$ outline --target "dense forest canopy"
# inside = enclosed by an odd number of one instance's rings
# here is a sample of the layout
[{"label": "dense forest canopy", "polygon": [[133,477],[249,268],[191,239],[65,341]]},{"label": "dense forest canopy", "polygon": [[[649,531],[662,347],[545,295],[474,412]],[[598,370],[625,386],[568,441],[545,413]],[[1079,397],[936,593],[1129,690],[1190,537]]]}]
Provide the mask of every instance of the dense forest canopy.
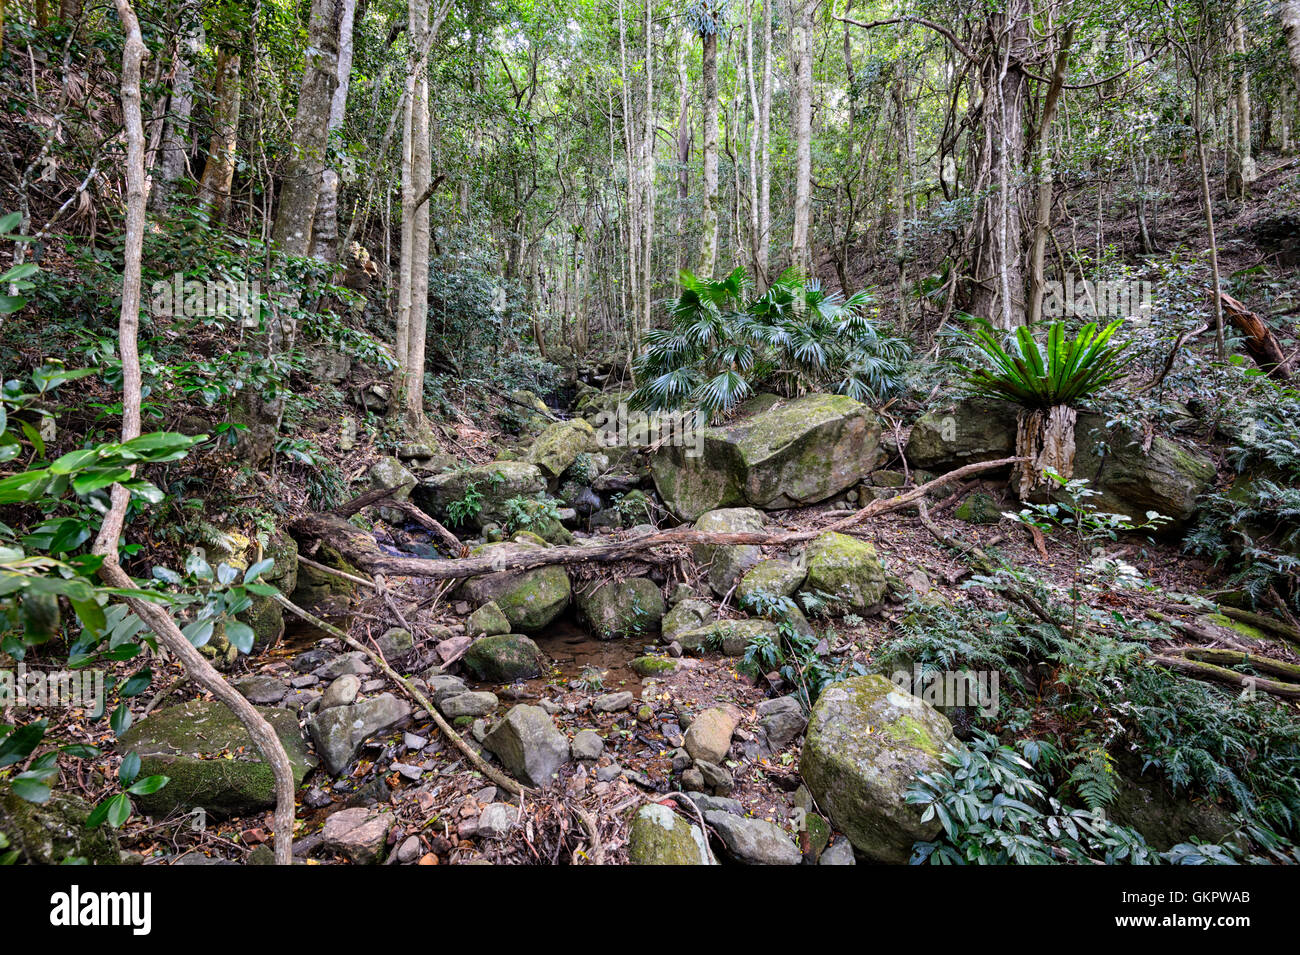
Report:
[{"label": "dense forest canopy", "polygon": [[233,861],[619,863],[1296,863],[1300,838],[1300,345],[1300,0],[111,0],[0,0],[0,841],[0,863]]}]

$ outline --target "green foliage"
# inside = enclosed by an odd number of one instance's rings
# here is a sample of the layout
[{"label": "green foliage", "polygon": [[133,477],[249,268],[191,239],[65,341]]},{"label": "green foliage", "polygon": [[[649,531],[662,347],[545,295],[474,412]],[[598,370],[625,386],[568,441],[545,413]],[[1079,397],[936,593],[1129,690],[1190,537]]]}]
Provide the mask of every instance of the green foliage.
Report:
[{"label": "green foliage", "polygon": [[795,272],[787,272],[762,295],[745,301],[749,285],[743,267],[720,280],[703,280],[682,272],[680,297],[668,304],[673,323],[669,329],[653,329],[645,334],[636,367],[641,386],[631,395],[632,406],[652,410],[702,409],[715,418],[726,414],[763,384],[793,395],[806,390],[831,389],[864,401],[881,401],[895,394],[902,385],[902,364],[909,352],[904,341],[883,334],[869,315],[872,297],[864,291],[847,298],[837,292],[826,292],[817,279],[802,280]]},{"label": "green foliage", "polygon": [[747,643],[742,659],[742,666],[754,673],[766,673],[776,669],[788,684],[794,688],[806,707],[810,707],[827,685],[866,671],[858,664],[821,656],[817,651],[819,639],[810,628],[798,626],[793,615],[799,610],[794,600],[782,594],[757,589],[747,593],[742,601],[743,608],[777,624],[777,639],[762,633],[752,636]]},{"label": "green foliage", "polygon": [[1066,339],[1064,322],[1054,322],[1050,328],[1045,349],[1036,342],[1031,329],[1023,326],[1016,329],[1015,340],[1010,349],[1004,346],[998,333],[984,319],[972,318],[973,331],[963,333],[983,353],[992,368],[977,368],[966,377],[967,390],[976,395],[1009,400],[1028,408],[1047,408],[1062,405],[1072,406],[1122,376],[1125,364],[1122,355],[1125,346],[1109,345],[1110,339],[1123,322],[1118,319],[1099,331],[1095,324],[1085,325],[1073,339]]},{"label": "green foliage", "polygon": [[504,505],[504,527],[507,534],[513,534],[519,531],[529,531],[540,533],[559,524],[560,518],[558,504],[556,500],[541,492],[534,496],[517,496],[506,501]]}]

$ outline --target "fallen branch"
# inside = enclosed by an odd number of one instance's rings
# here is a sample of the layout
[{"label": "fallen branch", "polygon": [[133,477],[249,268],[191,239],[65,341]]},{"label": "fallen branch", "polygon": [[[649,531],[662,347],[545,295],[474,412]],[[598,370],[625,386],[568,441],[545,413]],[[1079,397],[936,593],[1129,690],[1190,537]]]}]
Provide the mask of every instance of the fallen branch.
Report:
[{"label": "fallen branch", "polygon": [[1151,658],[1152,662],[1200,680],[1234,686],[1247,690],[1259,690],[1286,699],[1300,699],[1300,685],[1275,681],[1247,675],[1212,663],[1195,660],[1176,654],[1160,654]]},{"label": "fallen branch", "polygon": [[1223,311],[1231,321],[1244,335],[1247,350],[1257,365],[1272,379],[1286,381],[1292,376],[1292,367],[1275,335],[1262,318],[1231,296],[1221,291],[1217,294]]},{"label": "fallen branch", "polygon": [[350,647],[363,653],[406,692],[414,701],[426,711],[442,733],[476,769],[498,786],[517,796],[529,791],[517,782],[489,765],[446,721],[437,710],[430,699],[406,677],[396,672],[379,653],[361,643],[342,630],[299,607],[281,594],[277,594],[274,599],[285,609],[323,631],[343,641]]},{"label": "fallen branch", "polygon": [[1183,647],[1168,652],[1193,660],[1229,667],[1244,665],[1262,673],[1277,677],[1286,682],[1300,684],[1300,665],[1292,664],[1245,651],[1217,648]]}]

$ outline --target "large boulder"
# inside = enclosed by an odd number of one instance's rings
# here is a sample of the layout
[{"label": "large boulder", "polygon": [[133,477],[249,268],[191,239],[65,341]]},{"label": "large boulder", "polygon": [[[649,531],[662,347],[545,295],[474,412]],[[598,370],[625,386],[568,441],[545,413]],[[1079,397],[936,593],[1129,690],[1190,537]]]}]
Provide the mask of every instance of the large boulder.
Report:
[{"label": "large boulder", "polygon": [[[235,815],[272,807],[276,800],[273,774],[246,729],[225,705],[216,701],[195,700],[159,709],[129,729],[116,744],[122,753],[136,752],[141,758],[140,776],[165,775],[171,781],[159,791],[135,798],[141,810],[152,815],[199,807],[217,815]],[[289,756],[296,785],[300,783],[312,764],[295,716],[287,709],[257,707],[258,711],[272,726]]]},{"label": "large boulder", "polygon": [[706,821],[716,831],[726,848],[728,856],[739,862],[754,865],[798,865],[802,860],[802,855],[789,834],[775,824],[760,819],[743,817],[715,809],[704,813]]},{"label": "large boulder", "polygon": [[[707,566],[710,586],[719,596],[724,596],[737,584],[742,576],[763,558],[759,545],[737,545],[693,543],[690,548],[696,561]],[[764,514],[753,508],[727,508],[705,512],[695,521],[695,530],[708,533],[762,532],[765,522]]]},{"label": "large boulder", "polygon": [[776,623],[768,620],[753,618],[718,620],[694,629],[676,633],[673,638],[686,653],[699,654],[708,651],[718,651],[729,657],[738,657],[743,655],[750,641],[761,636],[766,637],[775,643],[779,643],[779,629]]},{"label": "large boulder", "polygon": [[308,729],[316,749],[329,773],[337,775],[345,771],[367,739],[394,726],[411,713],[410,706],[387,692],[376,697],[349,705],[333,707],[315,714],[308,722]]},{"label": "large boulder", "polygon": [[637,865],[712,865],[704,835],[698,827],[675,813],[665,805],[649,803],[640,807],[633,818],[628,839],[628,858],[630,863]]},{"label": "large boulder", "polygon": [[585,589],[579,589],[576,599],[577,606],[589,624],[592,632],[597,638],[604,640],[657,630],[664,615],[665,605],[659,585],[644,576],[619,580],[594,581]]},{"label": "large boulder", "polygon": [[534,464],[518,461],[495,461],[489,463],[441,473],[426,478],[411,491],[415,503],[441,518],[448,518],[448,508],[452,503],[464,500],[471,486],[479,497],[480,509],[477,514],[466,516],[465,523],[476,530],[487,523],[504,521],[507,516],[505,503],[516,497],[531,497],[546,490],[547,482],[542,470]]},{"label": "large boulder", "polygon": [[[553,565],[522,571],[503,571],[469,579],[459,588],[458,596],[478,606],[494,601],[514,629],[527,632],[540,630],[552,622],[568,607],[571,596],[571,586],[567,572],[562,566]],[[474,550],[475,555],[492,555],[507,559],[513,554],[543,548],[543,544],[526,541],[511,541],[484,545]]]},{"label": "large boulder", "polygon": [[875,465],[880,446],[880,425],[872,409],[846,396],[819,393],[783,401],[772,399],[750,402],[750,411],[727,425],[703,429],[703,453],[694,457],[697,447],[678,445],[661,447],[652,460],[652,473],[656,487],[668,508],[681,520],[693,521],[707,511],[741,504],[771,510],[818,503],[854,485],[867,476]]},{"label": "large boulder", "polygon": [[782,559],[761,560],[745,573],[737,588],[736,595],[741,606],[745,606],[747,599],[759,592],[774,596],[792,597],[800,588],[806,577],[806,568],[804,564]]},{"label": "large boulder", "polygon": [[906,791],[920,774],[942,770],[941,756],[946,746],[955,743],[949,721],[927,704],[898,687],[881,675],[869,675],[836,683],[824,689],[812,710],[802,752],[799,772],[818,803],[859,852],[879,863],[907,863],[914,842],[933,840],[942,828],[936,819],[923,823],[921,810],[905,801]]},{"label": "large boulder", "polygon": [[1188,448],[1171,439],[1156,435],[1148,452],[1142,452],[1142,436],[1107,426],[1103,415],[1079,414],[1075,430],[1076,451],[1072,477],[1088,479],[1100,495],[1088,501],[1101,511],[1126,514],[1139,524],[1152,509],[1172,519],[1165,529],[1178,530],[1192,518],[1198,497],[1211,487],[1216,475],[1216,468],[1210,456],[1199,450]]},{"label": "large boulder", "polygon": [[474,641],[466,652],[462,662],[478,679],[496,683],[509,683],[519,680],[533,679],[543,674],[546,664],[544,655],[536,643],[526,636],[518,634],[502,634],[482,637]]},{"label": "large boulder", "polygon": [[8,840],[8,848],[3,852],[16,851],[18,861],[33,865],[58,865],[73,861],[82,861],[94,865],[116,865],[120,863],[120,850],[116,832],[107,825],[88,830],[86,822],[92,810],[91,805],[76,795],[56,792],[43,804],[28,802],[7,789],[0,792],[0,832]]},{"label": "large boulder", "polygon": [[939,471],[951,470],[967,464],[1009,457],[1014,453],[1017,425],[1018,407],[1010,402],[970,398],[961,401],[950,408],[928,412],[915,422],[909,435],[906,451],[908,460],[913,467]]},{"label": "large boulder", "polygon": [[700,628],[713,618],[715,608],[711,602],[700,598],[689,597],[680,601],[664,615],[660,625],[662,640],[666,643],[675,639],[679,634]]},{"label": "large boulder", "polygon": [[822,533],[808,545],[805,552],[807,571],[806,586],[811,590],[820,590],[840,600],[845,609],[860,614],[873,612],[881,604],[887,589],[885,572],[874,547],[870,542],[835,532]]},{"label": "large boulder", "polygon": [[569,758],[569,742],[566,736],[557,729],[550,716],[540,707],[521,704],[513,707],[486,735],[482,744],[498,758],[509,773],[529,786],[544,787]]},{"label": "large boulder", "polygon": [[552,478],[558,478],[575,460],[581,453],[596,453],[599,449],[596,434],[590,423],[580,417],[572,420],[553,422],[542,432],[526,455],[526,461],[537,466]]}]

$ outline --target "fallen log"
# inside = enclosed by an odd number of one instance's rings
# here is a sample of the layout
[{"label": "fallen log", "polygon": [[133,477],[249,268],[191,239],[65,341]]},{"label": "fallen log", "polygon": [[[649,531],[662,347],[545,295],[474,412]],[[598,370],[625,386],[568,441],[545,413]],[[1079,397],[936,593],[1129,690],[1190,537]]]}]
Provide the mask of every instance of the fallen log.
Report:
[{"label": "fallen log", "polygon": [[1211,663],[1191,659],[1182,655],[1170,653],[1152,656],[1152,662],[1197,679],[1240,687],[1245,690],[1256,690],[1287,699],[1300,699],[1300,685],[1255,677]]},{"label": "fallen log", "polygon": [[846,532],[865,521],[910,506],[937,489],[983,472],[1007,467],[1023,459],[1013,457],[966,465],[890,499],[874,501],[847,517],[823,527],[787,532],[702,532],[686,526],[602,544],[557,546],[542,549],[492,553],[452,560],[398,556],[383,553],[370,535],[335,513],[308,513],[294,520],[289,527],[296,536],[327,542],[356,566],[370,573],[442,580],[461,579],[498,572],[528,570],[550,565],[604,563],[632,558],[652,548],[680,544],[785,546],[810,540],[825,532]]},{"label": "fallen log", "polygon": [[1292,664],[1248,652],[1222,648],[1183,647],[1168,651],[1192,660],[1228,667],[1246,665],[1261,673],[1277,677],[1286,682],[1300,684],[1300,665]]},{"label": "fallen log", "polygon": [[1262,318],[1231,296],[1221,291],[1219,297],[1223,312],[1246,337],[1245,343],[1247,350],[1256,364],[1272,378],[1278,380],[1289,380],[1293,373],[1292,367],[1275,335]]}]

